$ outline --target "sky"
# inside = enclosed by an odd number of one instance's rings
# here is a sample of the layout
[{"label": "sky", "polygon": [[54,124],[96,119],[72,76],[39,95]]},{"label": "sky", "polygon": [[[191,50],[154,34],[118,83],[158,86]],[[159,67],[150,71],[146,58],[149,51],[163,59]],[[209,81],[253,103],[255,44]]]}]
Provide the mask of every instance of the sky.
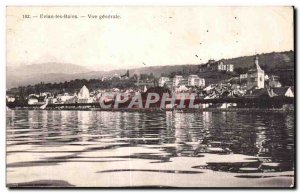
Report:
[{"label": "sky", "polygon": [[[276,51],[284,51],[293,50],[294,45],[293,30],[293,7],[155,7],[123,7],[7,7],[6,28],[7,66],[14,66],[53,62],[77,64],[93,70],[108,70],[151,66],[185,64],[197,64],[204,63],[211,59],[215,60]],[[40,18],[40,14],[47,15],[65,14],[78,15],[78,19],[50,19]],[[97,15],[119,15],[120,19],[109,19],[89,18],[88,14]],[[32,18],[23,18],[24,14],[30,15]]]}]

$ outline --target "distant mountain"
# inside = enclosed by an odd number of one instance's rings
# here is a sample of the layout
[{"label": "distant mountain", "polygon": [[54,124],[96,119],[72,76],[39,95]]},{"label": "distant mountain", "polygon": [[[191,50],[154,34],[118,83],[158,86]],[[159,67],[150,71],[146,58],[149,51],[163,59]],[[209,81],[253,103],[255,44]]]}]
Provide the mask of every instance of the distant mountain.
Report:
[{"label": "distant mountain", "polygon": [[12,67],[8,66],[7,69],[7,86],[8,88],[16,86],[21,86],[29,84],[33,84],[38,83],[42,81],[46,82],[61,81],[65,79],[69,79],[67,77],[72,75],[90,72],[91,70],[88,69],[84,67],[78,65],[66,63],[40,63],[42,64],[22,65],[24,66]]},{"label": "distant mountain", "polygon": [[84,67],[78,65],[67,63],[41,63],[39,64],[24,65],[17,67],[9,67],[7,68],[7,72],[11,72],[19,74],[29,75],[36,74],[47,74],[52,73],[50,74],[56,73],[60,73],[73,74],[89,72],[92,71]]},{"label": "distant mountain", "polygon": [[[7,88],[36,84],[42,81],[46,83],[61,82],[77,79],[97,79],[106,76],[111,76],[115,74],[121,75],[126,73],[126,69],[107,71],[92,71],[81,66],[72,64],[58,63],[46,63],[42,64],[36,64],[23,66],[14,68],[8,67],[7,70]],[[198,73],[198,66],[204,64],[183,64],[181,65],[154,66],[130,69],[130,77],[134,74],[152,73],[154,76],[158,77],[162,74],[169,74],[173,72],[184,72],[184,74],[199,74],[201,77],[208,78],[219,75],[213,75],[201,73]],[[294,51],[287,51],[285,52],[274,52],[259,55],[259,61],[261,66],[264,70],[271,71],[274,69],[288,66],[293,68],[294,64]],[[228,59],[224,59],[224,62],[234,64],[234,68],[248,68],[254,65],[254,55],[250,56],[245,56]]]}]

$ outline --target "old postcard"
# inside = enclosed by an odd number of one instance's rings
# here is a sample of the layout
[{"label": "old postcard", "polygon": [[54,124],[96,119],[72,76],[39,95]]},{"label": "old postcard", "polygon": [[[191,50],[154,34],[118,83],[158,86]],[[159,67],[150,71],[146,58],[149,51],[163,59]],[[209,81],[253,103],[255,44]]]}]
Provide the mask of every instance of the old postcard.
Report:
[{"label": "old postcard", "polygon": [[256,187],[273,188],[278,187],[293,188],[295,171],[295,99],[294,7],[290,6],[238,7],[208,7],[194,6],[178,7],[156,6],[150,7],[102,6],[8,6],[6,10],[6,154],[6,187],[105,187],[200,188],[235,187],[252,188]]}]

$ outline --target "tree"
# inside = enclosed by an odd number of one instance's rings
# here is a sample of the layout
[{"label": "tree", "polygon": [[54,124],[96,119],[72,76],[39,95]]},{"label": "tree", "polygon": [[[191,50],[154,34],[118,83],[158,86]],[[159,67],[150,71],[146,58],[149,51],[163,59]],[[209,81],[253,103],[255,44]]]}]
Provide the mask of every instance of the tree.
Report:
[{"label": "tree", "polygon": [[237,67],[236,66],[235,71],[237,74],[243,74],[247,73],[248,69],[247,68],[243,68]]},{"label": "tree", "polygon": [[174,78],[176,74],[176,72],[171,72],[170,77],[170,78]]}]

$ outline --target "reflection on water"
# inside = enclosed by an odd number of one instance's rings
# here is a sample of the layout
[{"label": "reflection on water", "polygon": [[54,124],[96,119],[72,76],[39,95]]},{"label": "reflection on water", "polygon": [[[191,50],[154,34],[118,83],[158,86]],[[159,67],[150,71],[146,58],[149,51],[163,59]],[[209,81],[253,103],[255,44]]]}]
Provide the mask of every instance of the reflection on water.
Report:
[{"label": "reflection on water", "polygon": [[[8,182],[12,187],[16,182],[20,186],[28,181],[22,181],[31,177],[30,171],[35,174],[35,167],[49,166],[53,172],[61,170],[60,166],[76,170],[86,168],[86,164],[90,164],[91,170],[86,172],[93,182],[94,175],[108,175],[108,173],[142,173],[173,176],[178,175],[188,175],[184,178],[196,175],[202,175],[210,171],[216,171],[234,175],[235,179],[252,178],[274,178],[273,174],[294,170],[294,118],[293,114],[271,113],[254,114],[231,112],[214,113],[210,112],[196,113],[163,112],[159,113],[80,111],[7,111],[7,164]],[[74,177],[67,174],[61,174],[66,176],[63,184],[81,185],[72,183]],[[35,185],[40,181],[46,184],[47,176],[41,175],[33,180]],[[163,181],[159,184],[149,183],[164,187]],[[57,175],[57,179],[52,179],[53,182],[62,179]],[[72,163],[77,163],[76,168],[72,168]],[[126,184],[122,186],[129,186],[133,184]],[[269,175],[258,175],[266,173]]]}]

